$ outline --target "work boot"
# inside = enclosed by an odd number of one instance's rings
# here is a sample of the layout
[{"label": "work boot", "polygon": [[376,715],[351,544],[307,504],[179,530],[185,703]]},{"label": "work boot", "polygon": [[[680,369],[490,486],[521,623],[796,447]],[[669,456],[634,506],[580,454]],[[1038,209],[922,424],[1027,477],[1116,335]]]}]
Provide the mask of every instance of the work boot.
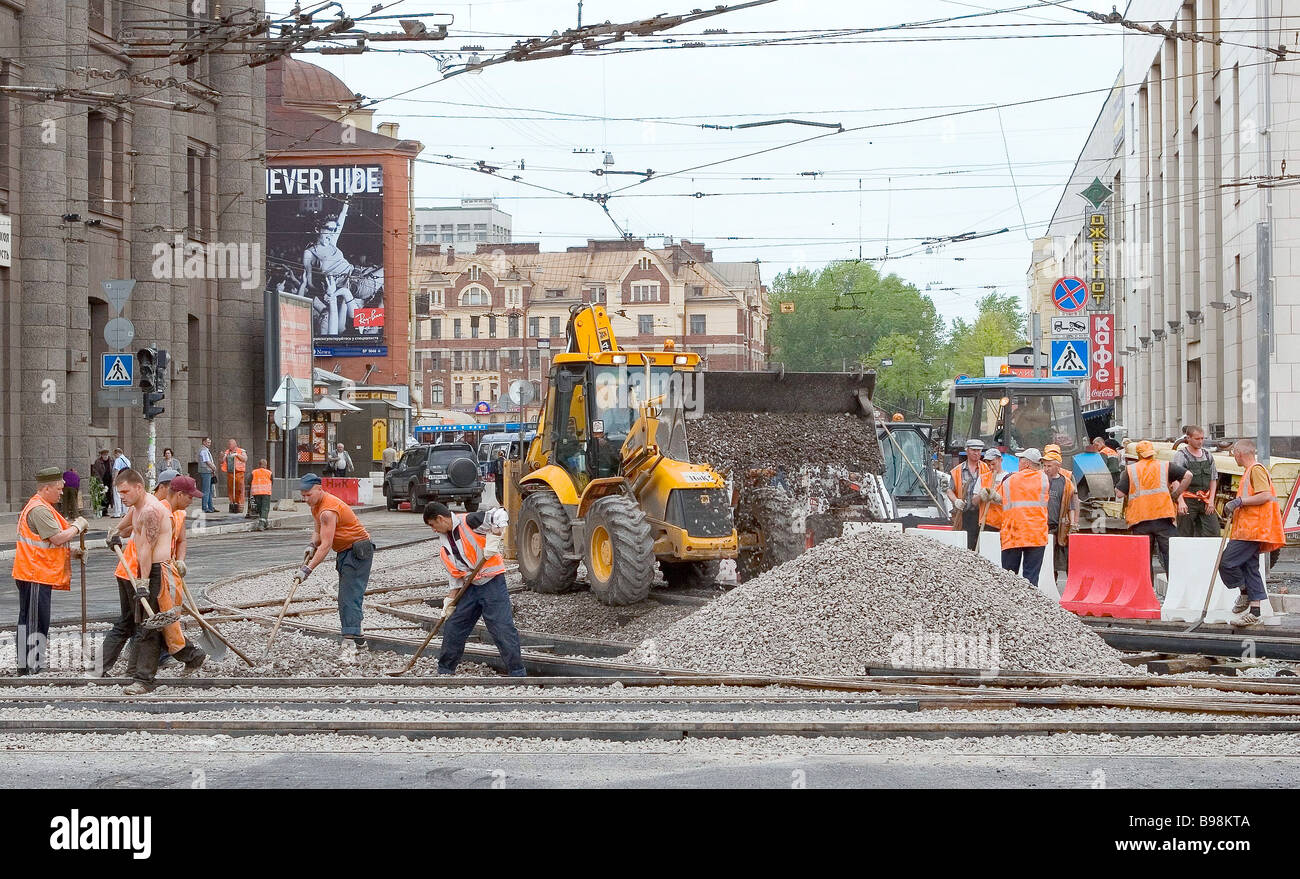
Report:
[{"label": "work boot", "polygon": [[1234,603],[1231,610],[1233,614],[1239,614],[1249,609],[1250,599],[1245,591],[1241,591]]},{"label": "work boot", "polygon": [[184,668],[181,673],[181,677],[188,677],[197,672],[204,664],[208,658],[208,654],[195,644],[196,656],[184,664]]},{"label": "work boot", "polygon": [[358,661],[358,648],[356,643],[350,639],[344,639],[339,658],[341,663],[350,664],[356,664]]},{"label": "work boot", "polygon": [[1235,627],[1246,627],[1255,625],[1261,622],[1261,616],[1253,612],[1249,609],[1241,612],[1230,618],[1229,624]]},{"label": "work boot", "polygon": [[153,682],[136,681],[123,687],[123,695],[133,696],[144,695],[152,692],[158,687],[157,683]]}]

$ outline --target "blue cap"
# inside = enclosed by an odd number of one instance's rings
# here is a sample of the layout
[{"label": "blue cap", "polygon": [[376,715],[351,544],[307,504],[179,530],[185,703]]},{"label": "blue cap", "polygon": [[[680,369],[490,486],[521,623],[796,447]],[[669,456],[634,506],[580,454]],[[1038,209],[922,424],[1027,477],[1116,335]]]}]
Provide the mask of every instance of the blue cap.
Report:
[{"label": "blue cap", "polygon": [[304,474],[300,479],[299,491],[309,491],[315,486],[320,486],[323,482],[319,475],[312,473]]}]

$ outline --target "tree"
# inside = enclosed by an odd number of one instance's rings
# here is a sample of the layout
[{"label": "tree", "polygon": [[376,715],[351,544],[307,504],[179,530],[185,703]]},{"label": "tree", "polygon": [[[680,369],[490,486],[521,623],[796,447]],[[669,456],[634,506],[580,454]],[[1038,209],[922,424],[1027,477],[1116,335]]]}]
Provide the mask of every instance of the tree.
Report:
[{"label": "tree", "polygon": [[866,365],[876,369],[878,374],[875,397],[877,404],[887,408],[916,413],[918,417],[924,416],[926,410],[917,411],[917,401],[922,400],[928,403],[934,400],[939,386],[946,375],[939,359],[925,356],[920,351],[917,338],[899,333],[891,333],[878,341],[865,361]]},{"label": "tree", "polygon": [[953,322],[947,348],[947,360],[951,374],[984,375],[984,356],[1005,356],[1010,352],[1025,345],[1025,316],[1021,309],[1019,298],[1013,294],[1001,295],[994,291],[978,301],[978,316],[972,325],[959,318]]}]

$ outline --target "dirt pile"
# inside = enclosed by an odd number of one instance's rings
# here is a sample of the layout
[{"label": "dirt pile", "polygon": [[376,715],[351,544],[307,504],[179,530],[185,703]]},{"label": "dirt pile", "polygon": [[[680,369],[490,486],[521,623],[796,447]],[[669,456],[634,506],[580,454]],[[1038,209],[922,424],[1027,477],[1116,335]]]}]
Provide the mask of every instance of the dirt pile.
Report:
[{"label": "dirt pile", "polygon": [[835,466],[854,472],[882,473],[882,461],[873,423],[868,419],[842,413],[822,415],[800,413],[795,416],[783,414],[715,412],[685,422],[692,461],[708,463],[720,471],[743,471],[752,468],[784,468],[792,479],[805,466],[820,467]]}]

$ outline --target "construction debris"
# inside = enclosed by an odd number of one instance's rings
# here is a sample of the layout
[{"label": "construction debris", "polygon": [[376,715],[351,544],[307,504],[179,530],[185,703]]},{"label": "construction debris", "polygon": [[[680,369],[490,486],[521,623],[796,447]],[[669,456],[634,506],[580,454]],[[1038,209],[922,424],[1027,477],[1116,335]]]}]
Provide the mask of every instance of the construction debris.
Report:
[{"label": "construction debris", "polygon": [[576,637],[629,642],[634,644],[661,631],[696,609],[691,605],[664,604],[649,600],[626,606],[612,607],[595,601],[588,592],[578,592],[553,595],[521,591],[511,595],[515,623],[519,629]]},{"label": "construction debris", "polygon": [[686,421],[687,436],[692,460],[708,463],[718,470],[740,473],[752,468],[785,468],[793,490],[796,476],[806,465],[815,468],[836,467],[859,473],[881,473],[883,468],[879,444],[872,421],[850,414],[840,413],[824,415],[801,413],[796,417],[777,413],[714,412]]},{"label": "construction debris", "polygon": [[973,553],[957,552],[934,541],[909,535],[867,533],[830,540],[748,582],[645,642],[630,657],[648,665],[723,673],[861,675],[870,666],[1072,671],[1099,674],[1133,674],[1117,653],[1080,622],[1025,581]]}]

